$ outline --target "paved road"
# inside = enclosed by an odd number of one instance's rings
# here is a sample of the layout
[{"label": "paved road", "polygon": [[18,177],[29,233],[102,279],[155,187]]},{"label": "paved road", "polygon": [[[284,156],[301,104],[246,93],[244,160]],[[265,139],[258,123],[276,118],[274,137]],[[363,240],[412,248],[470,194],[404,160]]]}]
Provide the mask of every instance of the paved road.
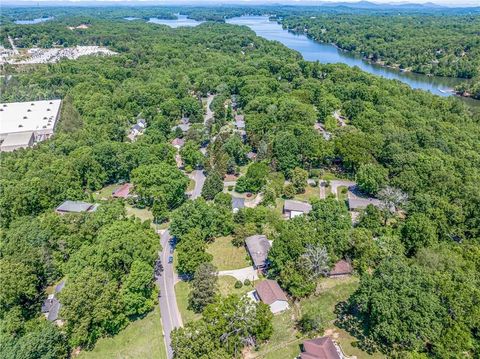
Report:
[{"label": "paved road", "polygon": [[173,353],[170,345],[171,343],[170,335],[172,330],[183,325],[180,313],[177,305],[174,287],[175,283],[176,275],[173,268],[173,264],[168,263],[169,252],[170,246],[168,242],[171,236],[168,230],[160,235],[162,248],[161,261],[164,267],[163,273],[156,279],[160,289],[159,303],[166,347],[167,351],[167,356],[169,359],[173,357]]},{"label": "paved road", "polygon": [[202,189],[206,178],[202,170],[195,170],[191,172],[191,177],[195,182],[195,186],[192,192],[191,193],[191,199],[194,200],[199,197],[201,196]]}]

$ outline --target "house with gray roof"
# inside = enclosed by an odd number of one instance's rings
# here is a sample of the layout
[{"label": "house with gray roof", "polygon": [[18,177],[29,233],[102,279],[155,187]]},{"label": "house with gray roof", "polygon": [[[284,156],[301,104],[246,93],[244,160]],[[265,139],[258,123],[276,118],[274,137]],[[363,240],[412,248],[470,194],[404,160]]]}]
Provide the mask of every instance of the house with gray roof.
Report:
[{"label": "house with gray roof", "polygon": [[241,209],[245,207],[245,199],[241,197],[232,197],[232,209],[235,214],[237,212]]},{"label": "house with gray roof", "polygon": [[381,201],[377,199],[373,198],[364,198],[349,196],[348,201],[349,210],[352,211],[356,211],[364,209],[369,205],[372,205],[376,207],[380,207],[381,205]]},{"label": "house with gray roof", "polygon": [[75,201],[67,200],[57,207],[55,211],[60,214],[75,213],[82,213],[93,212],[97,210],[98,206],[98,204],[93,204],[81,201]]},{"label": "house with gray roof", "polygon": [[54,293],[48,295],[48,296],[43,303],[41,308],[41,312],[45,315],[46,319],[52,322],[56,322],[59,321],[59,313],[61,308],[61,304],[57,298],[57,294],[61,292],[65,285],[65,280],[63,280],[58,284],[57,284],[55,288]]},{"label": "house with gray roof", "polygon": [[246,248],[253,262],[255,269],[259,269],[261,270],[265,269],[268,265],[267,259],[268,253],[271,247],[270,243],[265,235],[252,235],[254,236],[246,237],[245,242]]},{"label": "house with gray roof", "polygon": [[285,200],[283,211],[284,215],[288,217],[289,218],[293,218],[297,216],[307,214],[312,210],[312,206],[308,203],[299,201],[291,200]]}]

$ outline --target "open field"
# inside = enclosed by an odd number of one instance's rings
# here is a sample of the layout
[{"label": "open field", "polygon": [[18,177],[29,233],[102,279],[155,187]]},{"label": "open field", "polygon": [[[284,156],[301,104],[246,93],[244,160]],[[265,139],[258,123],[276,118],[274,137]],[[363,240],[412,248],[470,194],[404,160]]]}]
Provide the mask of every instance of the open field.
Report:
[{"label": "open field", "polygon": [[99,340],[92,351],[85,351],[80,353],[77,357],[79,359],[136,359],[140,358],[145,359],[167,359],[161,324],[160,311],[157,304],[154,310],[144,318],[133,322],[116,336],[109,338],[104,338]]},{"label": "open field", "polygon": [[244,247],[236,247],[231,243],[232,237],[228,236],[226,237],[222,237],[216,238],[214,242],[210,243],[207,248],[207,252],[213,255],[213,259],[212,263],[216,266],[218,271],[226,270],[230,270],[244,268],[251,265],[247,258],[247,253]]},{"label": "open field", "polygon": [[218,279],[218,285],[219,291],[222,296],[227,296],[230,294],[235,294],[241,296],[254,289],[254,285],[256,285],[259,281],[254,282],[250,285],[244,285],[240,288],[235,288],[234,286],[237,280],[234,277],[230,276],[220,276]]},{"label": "open field", "polygon": [[115,190],[119,188],[121,186],[118,184],[114,184],[103,187],[101,190],[93,193],[93,196],[95,200],[107,200],[111,198],[112,198],[112,194]]}]

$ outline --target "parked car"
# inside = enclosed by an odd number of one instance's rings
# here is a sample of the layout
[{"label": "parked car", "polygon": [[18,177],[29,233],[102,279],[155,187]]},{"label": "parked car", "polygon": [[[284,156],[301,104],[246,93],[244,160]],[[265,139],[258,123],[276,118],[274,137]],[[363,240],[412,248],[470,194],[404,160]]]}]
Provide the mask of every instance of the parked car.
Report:
[{"label": "parked car", "polygon": [[170,254],[173,254],[174,252],[174,247],[172,246],[170,246]]},{"label": "parked car", "polygon": [[173,263],[173,256],[169,256],[168,261],[169,264]]}]

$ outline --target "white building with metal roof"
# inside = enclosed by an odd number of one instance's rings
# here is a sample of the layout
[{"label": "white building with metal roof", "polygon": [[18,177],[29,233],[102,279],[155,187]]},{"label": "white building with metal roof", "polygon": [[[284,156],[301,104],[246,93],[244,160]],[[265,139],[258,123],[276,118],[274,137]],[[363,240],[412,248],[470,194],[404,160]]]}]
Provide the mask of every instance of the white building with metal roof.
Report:
[{"label": "white building with metal roof", "polygon": [[40,142],[52,136],[54,132],[60,114],[61,100],[55,100],[32,101],[26,102],[0,103],[0,141],[3,141],[1,151],[12,151],[18,148],[28,147],[34,144],[30,142],[30,135],[25,135],[25,133],[33,134],[33,142]]}]

